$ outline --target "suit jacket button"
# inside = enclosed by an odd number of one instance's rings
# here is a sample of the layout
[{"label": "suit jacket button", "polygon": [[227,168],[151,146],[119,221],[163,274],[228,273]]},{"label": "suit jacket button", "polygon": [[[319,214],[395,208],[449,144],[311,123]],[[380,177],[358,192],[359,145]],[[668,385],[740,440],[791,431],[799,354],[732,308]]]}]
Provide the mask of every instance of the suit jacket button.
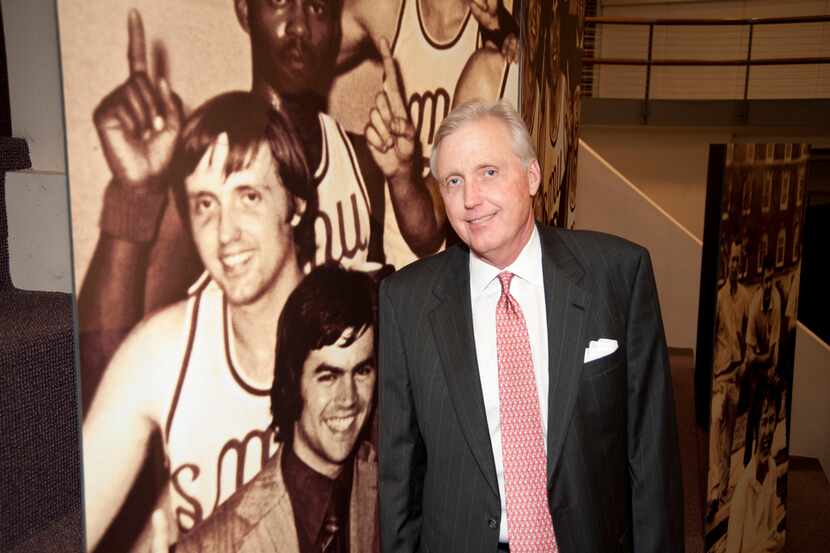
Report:
[{"label": "suit jacket button", "polygon": [[491,529],[496,529],[498,526],[498,521],[494,518],[489,518],[488,521],[488,527]]}]

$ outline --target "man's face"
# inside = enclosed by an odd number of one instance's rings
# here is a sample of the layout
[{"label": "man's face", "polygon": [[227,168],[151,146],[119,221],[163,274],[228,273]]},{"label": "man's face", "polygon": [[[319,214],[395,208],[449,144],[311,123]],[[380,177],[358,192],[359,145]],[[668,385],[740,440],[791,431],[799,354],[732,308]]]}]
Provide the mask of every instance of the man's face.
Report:
[{"label": "man's face", "polygon": [[533,160],[526,169],[521,160],[512,150],[511,134],[506,125],[493,117],[466,123],[441,142],[436,165],[437,175],[448,218],[457,235],[479,256],[499,268],[507,266],[517,257],[533,230],[532,197],[539,187],[540,175],[538,162]]},{"label": "man's face", "polygon": [[730,248],[729,267],[729,278],[732,284],[737,283],[741,256],[741,248],[739,244],[733,243]]},{"label": "man's face", "polygon": [[316,471],[330,477],[336,476],[352,452],[372,406],[376,377],[374,357],[374,329],[368,328],[349,346],[343,346],[352,335],[355,329],[347,329],[335,343],[310,352],[303,365],[300,386],[302,409],[294,431],[294,449],[299,458]]},{"label": "man's face", "polygon": [[759,452],[760,460],[764,461],[768,459],[771,453],[772,442],[773,440],[776,421],[776,415],[774,407],[774,402],[769,401],[765,403],[765,408],[762,414],[759,430]]},{"label": "man's face", "polygon": [[227,135],[222,134],[206,152],[191,175],[185,179],[189,213],[195,244],[206,269],[222,289],[231,305],[244,305],[254,302],[270,290],[282,269],[294,254],[292,228],[288,221],[291,209],[289,196],[279,177],[268,145],[261,144],[246,167],[225,177],[224,166],[228,153]]},{"label": "man's face", "polygon": [[339,44],[339,25],[340,9],[338,0],[247,0],[249,30],[254,57],[255,71],[262,72],[261,77],[279,93],[293,95],[316,90],[333,71]]},{"label": "man's face", "polygon": [[771,296],[772,292],[773,278],[773,273],[772,269],[768,269],[764,268],[762,279],[763,297],[763,307],[768,310],[770,307]]}]

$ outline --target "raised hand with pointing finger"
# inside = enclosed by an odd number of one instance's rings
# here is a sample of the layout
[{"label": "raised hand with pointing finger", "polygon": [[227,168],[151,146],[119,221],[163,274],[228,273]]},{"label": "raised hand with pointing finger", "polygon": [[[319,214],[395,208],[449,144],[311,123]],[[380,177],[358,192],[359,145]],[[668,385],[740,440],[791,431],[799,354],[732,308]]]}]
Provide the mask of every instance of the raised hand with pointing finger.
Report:
[{"label": "raised hand with pointing finger", "polygon": [[414,126],[410,120],[402,92],[399,86],[395,62],[392,56],[388,40],[384,37],[380,41],[380,51],[382,58],[384,74],[384,87],[376,96],[375,106],[370,110],[368,123],[365,129],[365,134],[373,157],[385,176],[392,182],[399,177],[410,178],[413,167],[413,161],[416,139]]},{"label": "raised hand with pointing finger", "polygon": [[[151,295],[146,293],[147,252],[157,243],[168,194],[165,175],[173,157],[182,124],[182,112],[180,102],[165,79],[151,80],[149,76],[143,24],[138,11],[130,10],[128,17],[128,78],[102,99],[94,111],[93,119],[103,153],[112,177],[104,192],[100,223],[101,232],[78,299],[81,332],[85,337],[81,343],[81,363],[84,405],[88,407],[115,347],[134,324],[143,317],[146,300],[156,307],[170,302],[171,294],[164,295],[197,270],[194,256],[177,255],[177,273],[159,280]],[[174,232],[174,240],[185,233]]]},{"label": "raised hand with pointing finger", "polygon": [[126,81],[105,97],[96,108],[93,117],[105,158],[117,184],[139,192],[150,191],[161,187],[160,180],[170,164],[182,123],[181,105],[164,77],[154,83],[149,77],[143,24],[139,12],[131,10],[128,17],[128,50],[129,76]]},{"label": "raised hand with pointing finger", "polygon": [[388,39],[381,37],[378,47],[382,57],[384,76],[384,87],[376,96],[375,106],[371,108],[365,131],[365,135],[372,157],[388,181],[392,204],[400,231],[413,251],[420,256],[435,252],[443,240],[441,225],[435,214],[434,201],[421,175],[421,168],[414,163],[421,158],[415,155],[417,142],[415,128],[410,119],[403,93],[399,84],[396,63],[393,59]]}]

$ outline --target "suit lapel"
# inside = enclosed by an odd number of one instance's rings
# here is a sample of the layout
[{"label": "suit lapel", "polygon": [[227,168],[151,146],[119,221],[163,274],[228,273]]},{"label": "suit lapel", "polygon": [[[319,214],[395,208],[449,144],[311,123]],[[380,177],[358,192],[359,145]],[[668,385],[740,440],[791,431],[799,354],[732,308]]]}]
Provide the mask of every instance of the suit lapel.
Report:
[{"label": "suit lapel", "polygon": [[444,273],[437,283],[434,292],[441,302],[430,314],[434,336],[451,399],[463,433],[480,469],[495,495],[499,495],[492,448],[487,424],[474,340],[469,283],[469,254],[459,246],[447,251],[448,260]]},{"label": "suit lapel", "polygon": [[573,411],[582,371],[586,334],[586,325],[591,302],[591,294],[579,286],[584,270],[554,229],[539,226],[542,248],[543,270],[547,316],[549,364],[547,463],[548,488],[553,484],[553,475],[560,460],[562,449]]},{"label": "suit lapel", "polygon": [[280,449],[275,455],[281,456],[276,460],[277,467],[273,489],[275,506],[262,521],[259,526],[266,532],[270,543],[270,550],[282,553],[299,553],[299,546],[295,518],[283,477],[281,463],[284,447]]},{"label": "suit lapel", "polygon": [[368,552],[373,550],[374,539],[377,534],[377,462],[373,452],[370,452],[368,444],[362,444],[360,449],[355,455],[349,519],[350,549],[355,552]]}]

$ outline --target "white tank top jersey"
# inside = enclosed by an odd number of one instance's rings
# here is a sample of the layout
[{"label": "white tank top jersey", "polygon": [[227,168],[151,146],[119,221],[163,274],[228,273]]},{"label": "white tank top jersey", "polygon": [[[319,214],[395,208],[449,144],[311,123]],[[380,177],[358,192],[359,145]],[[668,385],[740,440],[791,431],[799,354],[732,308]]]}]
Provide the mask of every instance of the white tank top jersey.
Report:
[{"label": "white tank top jersey", "polygon": [[[431,38],[421,15],[419,0],[402,0],[392,52],[397,61],[409,112],[422,148],[424,176],[429,173],[429,163],[434,135],[451,108],[458,79],[468,60],[480,45],[478,22],[469,9],[454,39],[442,43]],[[385,194],[384,249],[387,261],[398,269],[417,259],[401,235],[387,189]],[[518,97],[518,66],[505,64],[501,81],[500,96],[509,99],[516,106]]]},{"label": "white tank top jersey", "polygon": [[[368,261],[371,229],[371,210],[367,188],[352,144],[342,126],[331,117],[321,113],[319,117],[321,130],[323,134],[323,149],[320,164],[314,174],[318,194],[319,210],[314,227],[316,247],[314,266],[319,266],[329,261],[336,261],[348,269],[363,265]],[[303,268],[306,273],[312,268],[307,266]]]},{"label": "white tank top jersey", "polygon": [[229,331],[229,314],[223,292],[205,273],[191,289],[185,326],[186,346],[177,383],[164,428],[164,438],[170,477],[171,509],[181,532],[186,532],[208,516],[238,488],[257,474],[276,449],[270,422],[270,382],[252,382],[239,371],[234,360],[232,335]]},{"label": "white tank top jersey", "polygon": [[451,40],[441,43],[431,37],[421,17],[419,0],[403,0],[392,50],[393,56],[397,59],[409,112],[421,144],[425,159],[430,156],[434,134],[450,110],[458,78],[470,57],[479,46],[479,25],[469,9],[456,35]]}]

